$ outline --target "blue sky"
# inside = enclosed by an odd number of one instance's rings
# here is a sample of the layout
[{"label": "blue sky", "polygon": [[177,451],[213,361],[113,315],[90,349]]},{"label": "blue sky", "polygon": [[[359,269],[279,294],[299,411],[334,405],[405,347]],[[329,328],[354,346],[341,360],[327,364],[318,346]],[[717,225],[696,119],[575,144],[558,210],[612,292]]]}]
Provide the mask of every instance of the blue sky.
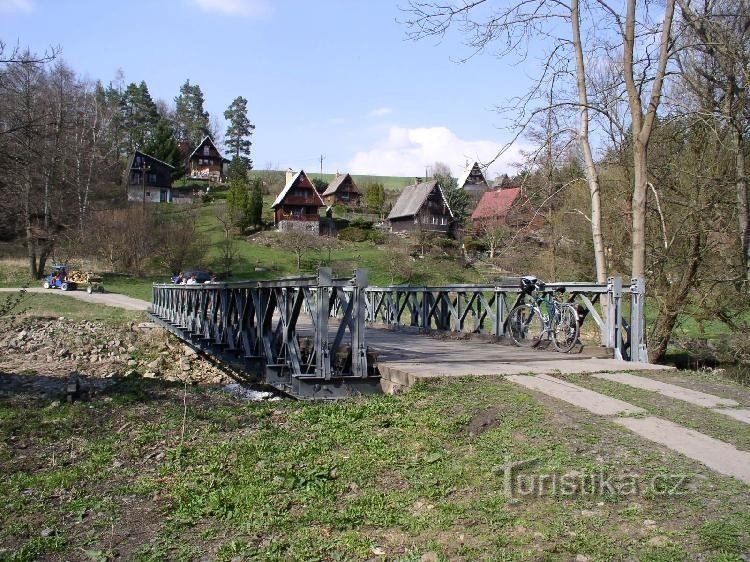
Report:
[{"label": "blue sky", "polygon": [[[511,137],[494,107],[527,88],[530,63],[520,66],[482,54],[460,64],[452,61],[469,53],[458,33],[438,40],[407,41],[399,0],[69,0],[0,0],[0,40],[42,52],[49,44],[62,46],[64,60],[82,75],[107,82],[122,68],[127,82],[145,80],[153,97],[172,103],[186,77],[200,85],[206,97],[206,110],[223,121],[223,112],[234,97],[241,95],[248,99],[249,117],[256,125],[252,155],[256,169],[267,166],[318,171],[320,154],[324,154],[323,170],[390,175],[424,175],[425,166],[438,160],[448,163],[457,176],[467,159],[488,160]],[[491,174],[514,171],[509,163],[519,159],[513,149],[491,168]]]}]

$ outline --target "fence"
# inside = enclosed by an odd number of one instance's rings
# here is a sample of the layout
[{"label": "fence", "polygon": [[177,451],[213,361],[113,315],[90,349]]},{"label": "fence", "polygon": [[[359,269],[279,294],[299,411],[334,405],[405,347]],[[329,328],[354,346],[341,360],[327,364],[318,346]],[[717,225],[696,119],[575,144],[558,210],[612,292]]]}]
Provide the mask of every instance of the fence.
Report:
[{"label": "fence", "polygon": [[[391,326],[414,327],[422,329],[491,334],[498,337],[504,337],[508,314],[519,301],[521,294],[519,283],[506,286],[486,285],[460,285],[433,287],[398,286],[388,287],[369,287],[366,291],[367,321]],[[572,282],[568,283],[547,283],[547,290],[551,292],[560,287],[565,287],[571,303],[577,306],[581,323],[590,317],[598,329],[602,345],[613,350],[614,358],[644,362],[648,360],[645,339],[644,305],[645,285],[643,279],[633,279],[630,286],[624,286],[620,277],[612,277],[604,284]]]}]

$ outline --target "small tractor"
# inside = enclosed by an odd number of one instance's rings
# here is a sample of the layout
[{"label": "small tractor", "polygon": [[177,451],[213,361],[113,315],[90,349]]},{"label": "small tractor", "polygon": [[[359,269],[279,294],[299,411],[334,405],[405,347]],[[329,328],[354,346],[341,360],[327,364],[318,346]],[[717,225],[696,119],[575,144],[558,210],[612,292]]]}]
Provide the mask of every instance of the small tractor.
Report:
[{"label": "small tractor", "polygon": [[47,289],[54,288],[58,288],[63,291],[69,291],[76,290],[79,285],[86,285],[86,291],[90,294],[94,292],[104,292],[103,281],[102,277],[94,274],[80,271],[68,271],[67,265],[54,265],[50,274],[44,279],[43,288]]}]

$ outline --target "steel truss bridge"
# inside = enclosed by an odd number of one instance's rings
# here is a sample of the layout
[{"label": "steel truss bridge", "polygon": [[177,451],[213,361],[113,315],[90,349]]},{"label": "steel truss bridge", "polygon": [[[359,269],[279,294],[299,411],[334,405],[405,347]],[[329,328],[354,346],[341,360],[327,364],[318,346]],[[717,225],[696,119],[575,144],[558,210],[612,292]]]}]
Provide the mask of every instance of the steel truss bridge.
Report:
[{"label": "steel truss bridge", "polygon": [[[498,285],[455,285],[435,287],[402,286],[369,287],[367,270],[356,270],[351,278],[335,279],[329,268],[321,268],[316,276],[288,278],[271,281],[218,283],[199,285],[154,284],[151,318],[194,348],[241,371],[256,375],[260,380],[290,395],[305,399],[334,398],[380,391],[376,355],[368,351],[366,331],[379,325],[399,329],[462,332],[494,336],[500,345],[504,338],[508,314],[523,296],[516,281]],[[623,285],[622,278],[612,277],[606,284],[586,283],[548,283],[545,290],[552,292],[559,287],[565,287],[567,300],[577,306],[584,331],[596,331],[603,347],[610,348],[613,358],[647,362],[644,315],[645,282],[634,278],[629,285]]]}]

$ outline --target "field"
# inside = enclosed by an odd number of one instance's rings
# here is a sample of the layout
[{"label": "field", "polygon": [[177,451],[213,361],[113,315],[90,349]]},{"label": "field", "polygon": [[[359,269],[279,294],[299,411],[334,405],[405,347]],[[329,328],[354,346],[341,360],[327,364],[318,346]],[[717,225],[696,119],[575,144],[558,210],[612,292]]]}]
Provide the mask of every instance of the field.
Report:
[{"label": "field", "polygon": [[[380,396],[330,403],[278,402],[248,403],[214,388],[183,386],[142,379],[124,379],[93,396],[90,401],[68,404],[53,395],[17,390],[0,394],[0,458],[5,476],[0,485],[0,560],[27,561],[41,559],[92,560],[380,560],[543,560],[740,561],[750,547],[750,492],[746,485],[719,475],[682,456],[643,441],[614,424],[521,390],[499,378],[471,378],[421,385],[400,396]],[[521,472],[532,481],[538,475],[576,474],[592,478],[635,478],[640,487],[631,492],[589,491],[584,487],[572,496],[540,490],[532,494],[507,486],[503,464],[525,460],[529,466]],[[750,439],[747,427],[727,419],[718,427],[705,411],[690,412],[693,425],[744,447]],[[684,484],[674,492],[647,486],[656,479],[677,479]],[[662,409],[661,416],[683,420],[684,410]],[[713,380],[712,384],[727,393],[742,392],[735,386]]]}]

